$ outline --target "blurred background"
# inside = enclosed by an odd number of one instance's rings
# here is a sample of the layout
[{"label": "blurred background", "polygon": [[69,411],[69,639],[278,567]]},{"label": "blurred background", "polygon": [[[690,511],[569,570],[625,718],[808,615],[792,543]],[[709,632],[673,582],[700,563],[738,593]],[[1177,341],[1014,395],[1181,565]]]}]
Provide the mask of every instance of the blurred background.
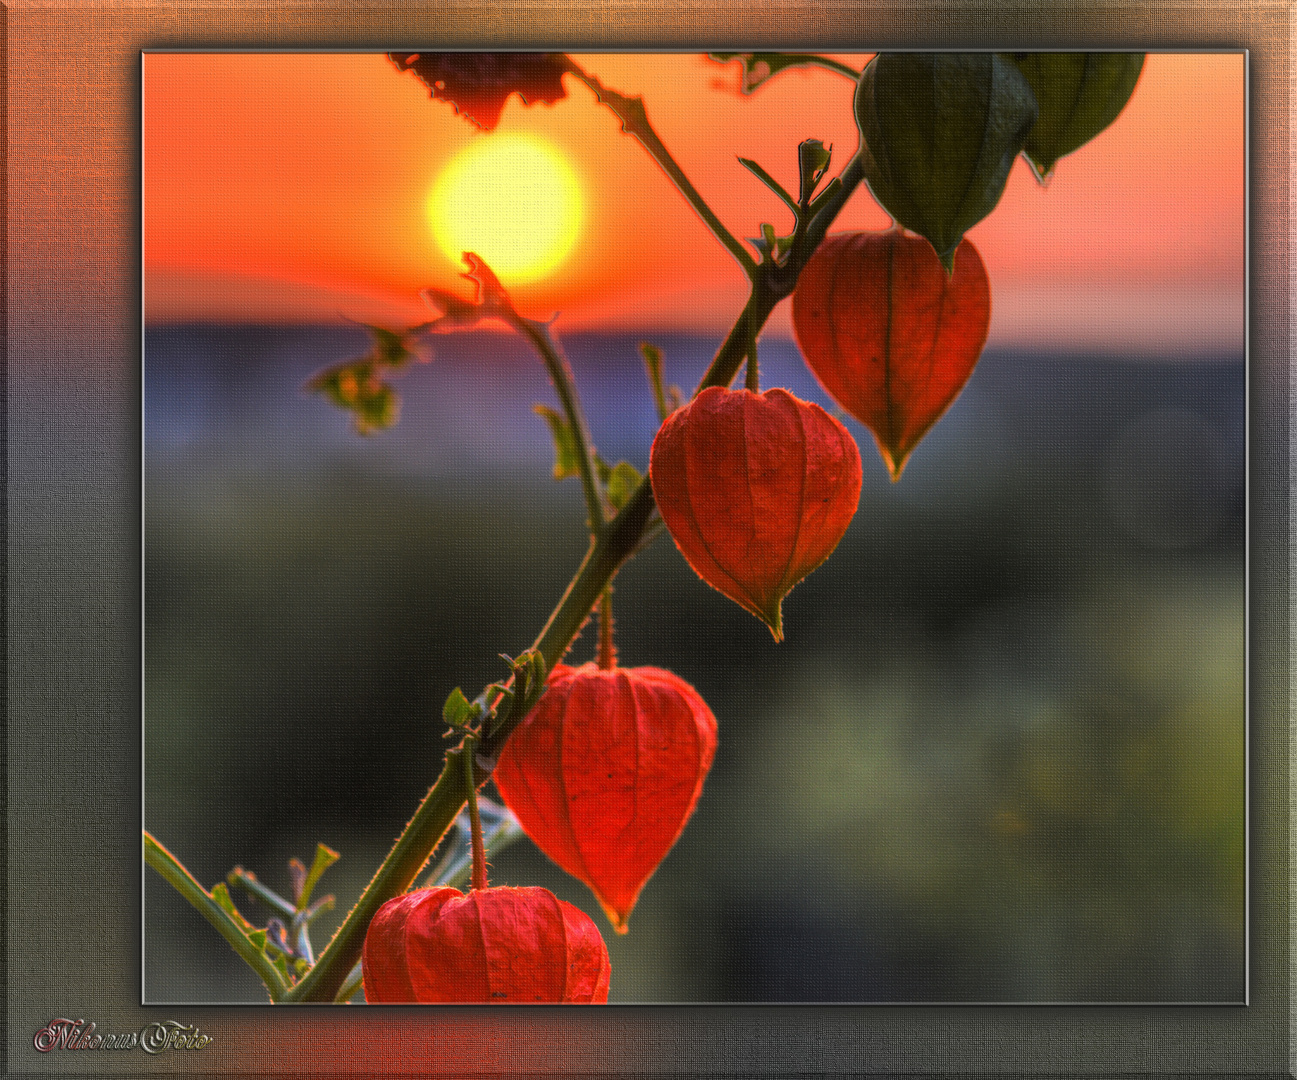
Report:
[{"label": "blurred background", "polygon": [[[720,748],[692,821],[642,894],[625,937],[614,934],[590,894],[523,840],[492,858],[492,884],[544,884],[597,919],[613,958],[612,1002],[1242,1002],[1246,976],[1246,370],[1241,354],[1172,362],[1106,352],[1078,354],[993,347],[893,486],[866,429],[847,418],[866,463],[860,508],[840,548],[784,601],[785,640],[698,580],[665,534],[620,573],[615,594],[620,661],[669,667],[696,687],[719,718]],[[402,421],[390,432],[362,439],[341,412],[301,388],[313,371],[367,351],[359,327],[187,323],[147,329],[144,370],[144,825],[209,888],[239,864],[287,894],[289,858],[309,859],[320,841],[342,853],[320,887],[339,899],[314,936],[319,948],[364,886],[437,774],[445,747],[440,705],[457,685],[471,698],[532,642],[587,548],[579,483],[552,481],[550,436],[531,404],[556,404],[542,365],[518,338],[483,330],[436,338],[432,362],[401,375]],[[720,339],[686,334],[562,332],[600,454],[645,468],[656,419],[637,347],[645,339],[663,348],[668,381],[692,390]],[[203,919],[151,871],[145,872],[144,999],[152,1003],[264,1002],[261,984]],[[783,385],[835,412],[787,340],[763,341],[762,386]],[[593,656],[588,630],[568,660]],[[262,924],[270,913],[240,899],[245,914]]]}]

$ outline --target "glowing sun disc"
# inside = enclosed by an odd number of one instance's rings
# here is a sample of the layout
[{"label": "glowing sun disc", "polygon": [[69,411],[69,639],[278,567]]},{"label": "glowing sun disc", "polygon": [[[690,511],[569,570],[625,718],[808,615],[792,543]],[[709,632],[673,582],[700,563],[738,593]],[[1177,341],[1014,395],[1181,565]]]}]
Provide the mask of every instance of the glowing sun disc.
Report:
[{"label": "glowing sun disc", "polygon": [[426,210],[439,249],[459,265],[463,251],[478,253],[503,282],[533,281],[555,269],[573,249],[581,229],[582,195],[579,179],[566,158],[550,143],[530,133],[498,132],[475,138],[447,164],[430,190]]}]

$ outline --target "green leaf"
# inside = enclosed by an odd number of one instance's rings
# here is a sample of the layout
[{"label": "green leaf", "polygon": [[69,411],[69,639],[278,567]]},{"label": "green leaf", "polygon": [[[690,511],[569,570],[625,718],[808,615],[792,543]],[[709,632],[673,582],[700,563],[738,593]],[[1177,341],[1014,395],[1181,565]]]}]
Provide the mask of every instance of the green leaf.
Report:
[{"label": "green leaf", "polygon": [[460,688],[456,687],[449,695],[443,707],[443,719],[451,728],[461,729],[477,719],[482,710],[480,705],[470,703]]},{"label": "green leaf", "polygon": [[268,931],[263,928],[250,932],[247,936],[255,948],[259,951],[264,951],[268,936]]},{"label": "green leaf", "polygon": [[752,159],[740,157],[736,160],[755,175],[788,206],[796,216],[799,209],[797,203],[792,197],[765,169]]},{"label": "green leaf", "polygon": [[375,360],[393,368],[403,368],[413,360],[422,360],[423,356],[410,345],[411,341],[414,336],[428,327],[431,323],[425,323],[402,331],[395,331],[372,324],[362,324],[373,338],[374,344],[369,356]]},{"label": "green leaf", "polygon": [[516,695],[514,689],[505,683],[492,684],[491,689],[495,690],[497,695],[492,703],[492,712],[497,715],[503,712],[507,713],[512,707],[513,701]]},{"label": "green leaf", "polygon": [[306,877],[296,902],[298,912],[305,909],[309,903],[314,888],[325,871],[340,858],[340,854],[322,843],[317,843],[316,853],[309,872]]},{"label": "green leaf", "polygon": [[501,727],[509,725],[526,714],[539,698],[544,689],[547,670],[543,655],[537,649],[528,649],[516,659],[501,654],[512,669],[508,687],[501,683],[493,686],[503,692],[498,701],[491,733],[498,731]]},{"label": "green leaf", "polygon": [[549,426],[555,447],[556,457],[552,475],[555,480],[560,480],[580,474],[577,444],[571,426],[563,415],[555,410],[542,404],[535,404],[532,411],[544,418]]},{"label": "green leaf", "polygon": [[1039,115],[1025,143],[1024,153],[1040,181],[1044,182],[1051,173],[1058,159],[1076,150],[1109,126],[1121,112],[1131,97],[1143,67],[1145,56],[1141,53],[1106,52],[1102,53],[1026,53],[1004,54],[1022,73],[1031,87],[1039,106]]},{"label": "green leaf", "polygon": [[798,148],[800,180],[799,202],[809,206],[814,192],[831,160],[831,148],[826,148],[821,140],[808,139],[801,142]]},{"label": "green leaf", "polygon": [[513,687],[517,692],[517,703],[528,710],[538,697],[543,688],[547,672],[544,656],[537,649],[528,649],[516,659],[504,657],[511,666],[513,674]]},{"label": "green leaf", "polygon": [[358,433],[366,435],[394,426],[399,416],[400,402],[395,390],[381,378],[374,360],[366,358],[334,366],[319,373],[306,384],[308,389],[323,393],[336,405],[353,413]]},{"label": "green leaf", "polygon": [[825,147],[822,140],[808,139],[799,144],[799,158],[802,171],[809,174],[813,177],[818,177],[828,165],[831,159],[831,150]]},{"label": "green leaf", "polygon": [[621,510],[642,480],[642,474],[629,462],[621,461],[612,470],[607,481],[607,494],[608,500],[615,510]]},{"label": "green leaf", "polygon": [[389,384],[383,383],[374,391],[366,395],[359,403],[357,410],[356,424],[359,432],[366,435],[394,426],[399,416],[400,402],[395,390]]},{"label": "green leaf", "polygon": [[[660,420],[664,421],[673,409],[668,397],[668,393],[664,385],[662,354],[659,348],[647,342],[641,342],[640,348]],[[674,388],[677,398],[680,393]]]},{"label": "green leaf", "polygon": [[221,908],[239,924],[246,929],[251,927],[250,923],[245,919],[237,909],[225,882],[218,882],[211,890],[212,897]]},{"label": "green leaf", "polygon": [[402,371],[412,360],[425,361],[426,357],[412,346],[413,338],[432,324],[424,323],[401,332],[363,323],[373,340],[370,352],[363,356],[328,367],[317,373],[305,384],[306,389],[324,394],[336,406],[352,412],[357,430],[360,434],[368,435],[393,426],[399,418],[400,400],[395,390],[386,380],[388,375]]},{"label": "green leaf", "polygon": [[781,237],[777,235],[773,226],[763,222],[761,226],[762,236],[755,238],[750,238],[749,243],[762,255],[763,261],[780,262],[793,241],[793,234]]},{"label": "green leaf", "polygon": [[865,178],[876,199],[900,225],[929,239],[950,274],[955,251],[965,232],[992,211],[1001,198],[1012,163],[1022,150],[1038,110],[1030,85],[1017,67],[990,53],[881,53],[862,72],[855,98],[855,114],[861,134]]}]

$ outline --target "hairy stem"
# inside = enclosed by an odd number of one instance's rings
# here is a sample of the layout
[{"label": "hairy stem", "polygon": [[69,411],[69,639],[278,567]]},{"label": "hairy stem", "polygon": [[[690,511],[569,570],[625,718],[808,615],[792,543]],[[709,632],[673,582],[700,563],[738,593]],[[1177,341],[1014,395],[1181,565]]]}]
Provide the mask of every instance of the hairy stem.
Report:
[{"label": "hairy stem", "polygon": [[599,634],[598,665],[601,670],[611,670],[616,667],[616,652],[614,638],[612,604],[612,587],[610,583],[601,594],[599,602]]},{"label": "hairy stem", "polygon": [[452,767],[449,755],[440,777],[430,790],[387,857],[312,969],[282,1000],[295,1003],[335,1001],[354,965],[359,961],[369,923],[382,905],[408,889],[458,815],[467,800],[466,770]]},{"label": "hairy stem", "polygon": [[189,872],[170,852],[145,830],[143,837],[146,863],[154,869],[203,915],[225,938],[243,960],[251,966],[265,984],[272,1001],[284,1000],[286,987],[283,978],[263,950],[256,947],[245,930]]},{"label": "hairy stem", "polygon": [[[606,90],[573,65],[573,70],[623,119],[627,131],[635,134],[686,195],[697,212],[736,255],[753,280],[750,297],[696,389],[731,385],[742,363],[755,351],[756,339],[777,304],[793,292],[799,272],[846,201],[864,177],[860,159],[850,162],[831,195],[816,206],[814,216],[783,263],[756,263],[713,216],[648,126],[640,99],[629,99]],[[464,806],[470,792],[465,772],[448,756],[442,772],[393,849],[312,970],[283,999],[295,1002],[333,1002],[360,957],[367,925],[382,904],[408,889]],[[596,531],[583,562],[533,645],[550,672],[563,657],[622,564],[641,547],[654,520],[655,503],[647,474],[616,515]],[[497,759],[513,727],[523,718],[519,717],[484,736],[471,760],[488,763]],[[522,319],[521,328],[543,353],[550,335],[533,332],[534,325]],[[579,415],[574,396],[568,422]],[[478,784],[486,782],[486,774],[475,777]]]},{"label": "hairy stem", "polygon": [[468,739],[461,750],[464,762],[468,809],[470,822],[470,843],[472,856],[471,890],[485,890],[488,886],[487,866],[480,814],[476,794],[477,782],[473,769],[472,759],[476,741]]},{"label": "hairy stem", "polygon": [[[463,771],[447,760],[442,773],[397,843],[313,969],[283,999],[295,1002],[333,1002],[360,956],[366,928],[379,907],[408,888],[466,802],[468,792]],[[649,478],[645,475],[624,506],[593,541],[579,569],[533,645],[550,671],[562,659],[622,563],[639,547],[655,507]],[[791,292],[797,278],[788,265],[761,264],[749,300],[696,389],[730,385],[776,304]],[[480,742],[479,753],[488,760],[495,760],[516,723],[499,727]],[[821,238],[831,215],[816,215]],[[845,200],[845,196],[832,207],[835,214]]]}]

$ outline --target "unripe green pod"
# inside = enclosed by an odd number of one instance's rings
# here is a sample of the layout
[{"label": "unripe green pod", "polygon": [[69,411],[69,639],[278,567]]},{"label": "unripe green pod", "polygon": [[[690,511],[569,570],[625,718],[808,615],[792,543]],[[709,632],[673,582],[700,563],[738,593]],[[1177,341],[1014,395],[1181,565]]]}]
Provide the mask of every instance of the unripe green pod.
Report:
[{"label": "unripe green pod", "polygon": [[876,199],[900,225],[927,238],[949,273],[953,272],[954,253],[965,232],[992,211],[1001,197],[1013,162],[1022,149],[1038,113],[1031,86],[1016,66],[991,53],[881,53],[863,71],[855,96],[855,114],[861,137],[866,180]]},{"label": "unripe green pod", "polygon": [[1083,145],[1111,124],[1129,101],[1141,73],[1145,57],[1142,53],[1105,52],[1101,53],[1019,53],[1002,55],[1021,71],[1031,87],[1039,107],[1039,115],[1026,141],[1024,151],[1039,179],[1046,180],[1058,159]]}]

